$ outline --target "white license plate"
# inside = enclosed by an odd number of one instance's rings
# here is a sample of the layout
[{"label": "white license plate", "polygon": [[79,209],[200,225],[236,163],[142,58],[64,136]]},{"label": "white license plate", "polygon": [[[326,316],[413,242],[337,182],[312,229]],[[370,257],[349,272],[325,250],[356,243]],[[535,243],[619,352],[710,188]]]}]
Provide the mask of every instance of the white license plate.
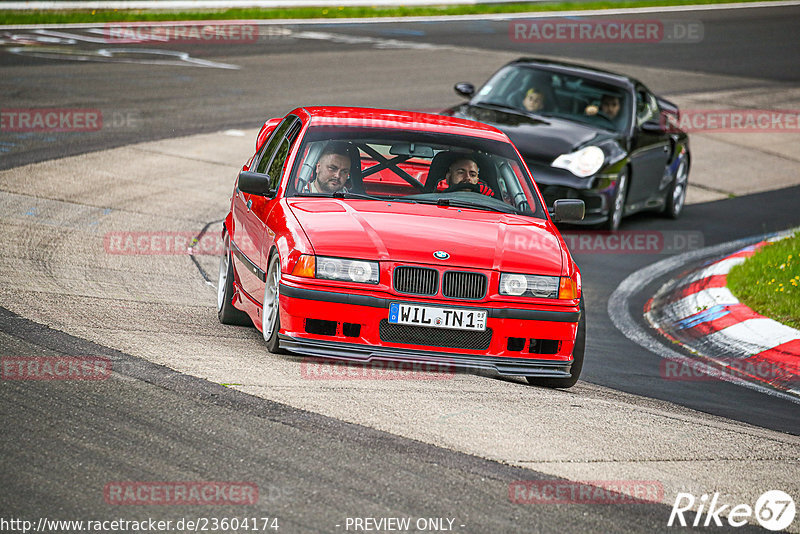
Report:
[{"label": "white license plate", "polygon": [[437,307],[395,302],[390,304],[388,323],[421,326],[436,328],[445,328],[478,331],[486,330],[487,311],[478,309]]}]

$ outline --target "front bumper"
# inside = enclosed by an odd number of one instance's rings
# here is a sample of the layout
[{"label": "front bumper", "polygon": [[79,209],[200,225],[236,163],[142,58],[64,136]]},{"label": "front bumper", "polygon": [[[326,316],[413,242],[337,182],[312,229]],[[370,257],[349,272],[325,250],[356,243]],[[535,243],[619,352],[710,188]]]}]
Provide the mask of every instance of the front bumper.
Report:
[{"label": "front bumper", "polygon": [[355,362],[367,364],[377,361],[388,361],[412,364],[433,364],[471,370],[493,370],[502,375],[569,378],[572,361],[566,362],[521,358],[497,358],[472,354],[446,353],[385,347],[376,347],[357,344],[311,339],[296,338],[282,334],[279,337],[281,348],[302,355]]},{"label": "front bumper", "polygon": [[[573,360],[572,354],[580,313],[578,306],[555,306],[551,309],[514,309],[488,306],[486,302],[458,303],[418,299],[407,295],[384,298],[366,294],[345,293],[300,287],[282,281],[280,287],[281,348],[303,355],[366,362],[384,360],[411,363],[438,363],[460,368],[493,370],[501,374],[546,377],[568,377]],[[486,331],[466,331],[415,326],[388,324],[390,302],[412,302],[420,304],[487,309]]]}]

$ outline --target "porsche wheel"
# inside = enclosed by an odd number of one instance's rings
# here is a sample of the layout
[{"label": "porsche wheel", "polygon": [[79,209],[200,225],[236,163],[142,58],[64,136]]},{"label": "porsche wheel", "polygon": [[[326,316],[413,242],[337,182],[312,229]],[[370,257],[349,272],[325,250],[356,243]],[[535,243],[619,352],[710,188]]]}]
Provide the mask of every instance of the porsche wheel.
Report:
[{"label": "porsche wheel", "polygon": [[279,288],[281,275],[280,262],[277,252],[273,252],[270,259],[266,276],[265,291],[263,302],[262,321],[262,333],[268,349],[271,353],[280,353],[285,352],[279,349],[278,333],[280,329],[279,296]]},{"label": "porsche wheel", "polygon": [[234,294],[233,279],[234,281],[233,268],[231,258],[231,250],[229,238],[226,233],[224,244],[224,252],[220,259],[219,270],[217,299],[218,315],[219,321],[223,324],[245,326],[250,326],[252,323],[248,315],[244,312],[234,307],[232,301]]},{"label": "porsche wheel", "polygon": [[664,213],[668,218],[677,219],[680,215],[685,203],[685,199],[688,185],[689,163],[688,158],[683,156],[677,168],[673,182],[669,190],[665,204]]},{"label": "porsche wheel", "polygon": [[586,317],[583,299],[581,297],[580,308],[581,314],[578,325],[573,353],[573,363],[571,367],[571,376],[568,378],[556,378],[526,377],[529,384],[542,387],[555,388],[568,388],[573,386],[578,380],[581,373],[584,360],[586,331]]},{"label": "porsche wheel", "polygon": [[617,231],[620,225],[623,215],[628,184],[628,173],[627,169],[623,169],[618,176],[617,186],[611,207],[609,211],[608,219],[603,225],[604,230]]}]

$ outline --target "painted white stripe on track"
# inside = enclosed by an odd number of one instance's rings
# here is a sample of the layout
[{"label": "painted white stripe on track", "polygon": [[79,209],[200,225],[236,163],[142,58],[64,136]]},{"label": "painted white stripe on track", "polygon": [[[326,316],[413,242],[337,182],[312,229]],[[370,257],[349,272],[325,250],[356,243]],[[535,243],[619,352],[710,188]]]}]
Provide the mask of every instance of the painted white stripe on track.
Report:
[{"label": "painted white stripe on track", "polygon": [[74,33],[62,32],[51,30],[41,29],[36,31],[37,34],[71,40],[102,44],[109,44],[109,38],[100,38]]},{"label": "painted white stripe on track", "polygon": [[768,350],[787,342],[800,339],[800,331],[787,326],[768,318],[753,318],[724,328],[705,337],[707,341],[714,344],[748,356]]},{"label": "painted white stripe on track", "polygon": [[667,306],[665,311],[676,320],[680,320],[717,305],[734,305],[740,302],[727,288],[709,288],[687,296]]},{"label": "painted white stripe on track", "polygon": [[371,44],[378,48],[420,49],[436,49],[446,47],[442,46],[423,42],[403,41],[394,39],[387,39],[363,36],[351,36],[326,32],[308,31],[290,33],[292,37],[303,39],[327,41],[346,44]]},{"label": "painted white stripe on track", "polygon": [[719,261],[695,273],[687,278],[687,284],[717,275],[727,275],[734,266],[742,264],[746,259],[746,257],[736,257]]}]

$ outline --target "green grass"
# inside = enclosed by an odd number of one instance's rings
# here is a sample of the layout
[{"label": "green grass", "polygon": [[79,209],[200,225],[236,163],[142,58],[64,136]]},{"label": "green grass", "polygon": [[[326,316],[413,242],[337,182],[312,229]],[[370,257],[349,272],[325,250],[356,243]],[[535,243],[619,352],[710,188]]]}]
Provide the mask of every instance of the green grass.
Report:
[{"label": "green grass", "polygon": [[750,2],[758,0],[622,0],[618,1],[606,0],[604,1],[536,3],[515,3],[447,6],[389,7],[326,7],[253,9],[234,9],[182,12],[151,10],[52,10],[0,11],[0,24],[88,23],[93,22],[174,21],[183,20],[229,20],[335,18],[461,15],[468,14],[514,13],[617,8],[709,4],[737,2]]},{"label": "green grass", "polygon": [[795,233],[794,236],[765,246],[742,264],[733,268],[727,278],[728,287],[740,301],[760,314],[792,327],[800,329],[800,233]]}]

